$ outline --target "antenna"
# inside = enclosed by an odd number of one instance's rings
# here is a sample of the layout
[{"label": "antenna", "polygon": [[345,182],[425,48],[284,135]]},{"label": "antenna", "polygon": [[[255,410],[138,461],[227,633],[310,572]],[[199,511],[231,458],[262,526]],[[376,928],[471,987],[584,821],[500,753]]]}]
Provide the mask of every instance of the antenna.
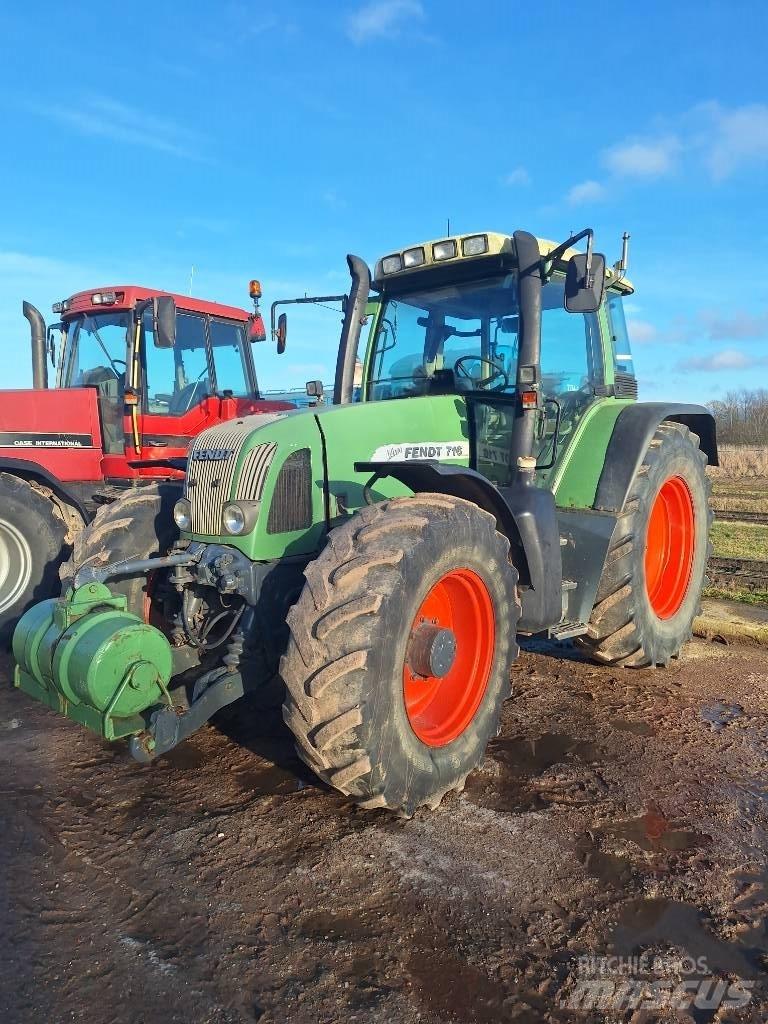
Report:
[{"label": "antenna", "polygon": [[448,217],[447,220],[447,235],[450,236],[450,217]]},{"label": "antenna", "polygon": [[194,265],[192,265],[190,273],[189,286],[189,292],[190,298],[193,294],[193,281],[194,277],[195,269]]}]

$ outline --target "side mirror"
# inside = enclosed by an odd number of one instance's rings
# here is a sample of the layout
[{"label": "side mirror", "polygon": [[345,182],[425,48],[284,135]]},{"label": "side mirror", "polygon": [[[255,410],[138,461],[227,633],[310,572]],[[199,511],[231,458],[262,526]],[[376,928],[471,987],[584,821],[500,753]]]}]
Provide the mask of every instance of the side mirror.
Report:
[{"label": "side mirror", "polygon": [[277,354],[283,354],[286,348],[287,336],[287,316],[285,313],[281,313],[278,318],[276,334],[277,350]]},{"label": "side mirror", "polygon": [[306,393],[308,397],[321,399],[324,394],[324,386],[322,380],[313,380],[306,383]]},{"label": "side mirror", "polygon": [[176,340],[176,310],[174,298],[167,295],[153,297],[152,308],[152,318],[154,346],[163,349],[173,348]]},{"label": "side mirror", "polygon": [[566,272],[564,307],[567,311],[573,313],[594,313],[599,309],[603,296],[605,284],[605,256],[599,253],[592,253],[590,274],[587,280],[587,255],[579,253],[570,258]]},{"label": "side mirror", "polygon": [[47,346],[48,354],[52,367],[56,368],[56,352],[55,329],[62,330],[62,324],[55,324],[48,327],[47,334]]}]

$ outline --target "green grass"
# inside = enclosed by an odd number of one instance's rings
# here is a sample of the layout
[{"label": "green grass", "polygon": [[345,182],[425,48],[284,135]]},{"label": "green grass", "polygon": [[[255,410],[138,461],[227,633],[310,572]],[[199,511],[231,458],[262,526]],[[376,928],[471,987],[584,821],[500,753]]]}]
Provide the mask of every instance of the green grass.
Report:
[{"label": "green grass", "polygon": [[714,522],[711,535],[713,546],[713,553],[716,557],[727,558],[736,558],[763,561],[768,561],[768,526],[742,523],[738,522]]},{"label": "green grass", "polygon": [[758,606],[768,606],[768,590],[763,590],[751,591],[736,589],[726,589],[714,587],[709,587],[703,589],[702,596],[709,599],[735,601]]}]

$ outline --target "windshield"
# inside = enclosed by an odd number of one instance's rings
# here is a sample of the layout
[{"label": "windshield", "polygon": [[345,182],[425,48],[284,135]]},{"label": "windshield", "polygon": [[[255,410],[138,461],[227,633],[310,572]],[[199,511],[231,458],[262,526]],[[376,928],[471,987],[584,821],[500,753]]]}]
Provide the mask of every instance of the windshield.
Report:
[{"label": "windshield", "polygon": [[122,390],[125,382],[127,339],[130,322],[130,314],[123,311],[79,316],[68,323],[63,386],[68,387],[78,387],[100,385],[115,381]]},{"label": "windshield", "polygon": [[440,391],[490,389],[504,391],[513,389],[517,346],[518,314],[517,275],[509,274],[503,277],[453,285],[386,299],[383,305],[373,349],[368,390],[369,400],[408,397]]},{"label": "windshield", "polygon": [[[367,399],[374,400],[471,391],[514,392],[517,364],[519,321],[517,274],[506,275],[391,297],[384,301],[371,353]],[[564,279],[557,274],[542,288],[542,389],[545,395],[557,398],[577,392],[589,392],[597,379],[599,356],[598,320],[594,314],[580,315],[564,311]]]}]

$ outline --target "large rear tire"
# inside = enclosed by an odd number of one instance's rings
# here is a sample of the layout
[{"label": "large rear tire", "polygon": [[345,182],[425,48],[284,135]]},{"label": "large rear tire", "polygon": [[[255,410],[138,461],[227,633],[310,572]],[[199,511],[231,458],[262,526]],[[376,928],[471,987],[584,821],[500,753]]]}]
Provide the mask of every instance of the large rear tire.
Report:
[{"label": "large rear tire", "polygon": [[287,690],[283,717],[295,736],[299,756],[325,781],[366,807],[386,807],[410,815],[422,806],[436,807],[446,792],[462,788],[467,774],[479,764],[489,739],[497,733],[502,704],[510,693],[510,669],[517,655],[516,628],[520,610],[517,595],[517,572],[509,561],[509,542],[496,531],[494,518],[468,501],[440,494],[421,494],[368,507],[331,532],[325,550],[305,569],[306,585],[288,616],[290,639],[280,668]]},{"label": "large rear tire", "polygon": [[667,666],[691,636],[693,620],[698,612],[709,550],[709,532],[712,516],[709,506],[710,483],[705,472],[707,457],[699,448],[699,438],[680,423],[664,422],[657,429],[633,482],[621,516],[617,522],[601,577],[587,635],[578,641],[597,661],[634,667]]},{"label": "large rear tire", "polygon": [[27,481],[6,473],[0,473],[0,647],[7,648],[17,621],[26,609],[38,601],[58,595],[60,587],[59,571],[70,550],[67,540],[67,525],[63,515],[53,501]]},{"label": "large rear tire", "polygon": [[[173,506],[182,493],[178,485],[164,482],[157,485],[147,485],[128,491],[116,500],[101,507],[92,521],[76,538],[72,555],[69,561],[62,569],[62,580],[65,586],[72,581],[77,570],[88,565],[95,568],[130,559],[140,559],[167,554],[179,534],[173,518]],[[143,574],[135,577],[119,577],[109,580],[110,590],[127,598],[129,611],[149,623],[151,617],[152,577]]]}]

